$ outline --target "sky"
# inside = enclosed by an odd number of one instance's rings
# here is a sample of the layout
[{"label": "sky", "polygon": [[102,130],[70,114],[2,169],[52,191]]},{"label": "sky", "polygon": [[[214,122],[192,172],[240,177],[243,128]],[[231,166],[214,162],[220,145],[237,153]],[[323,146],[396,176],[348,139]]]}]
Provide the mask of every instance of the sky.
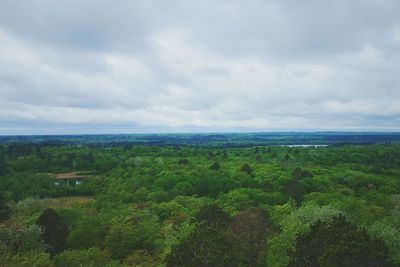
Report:
[{"label": "sky", "polygon": [[0,0],[0,135],[175,132],[366,131],[400,131],[400,1],[396,0],[245,0],[136,0],[56,0]]}]

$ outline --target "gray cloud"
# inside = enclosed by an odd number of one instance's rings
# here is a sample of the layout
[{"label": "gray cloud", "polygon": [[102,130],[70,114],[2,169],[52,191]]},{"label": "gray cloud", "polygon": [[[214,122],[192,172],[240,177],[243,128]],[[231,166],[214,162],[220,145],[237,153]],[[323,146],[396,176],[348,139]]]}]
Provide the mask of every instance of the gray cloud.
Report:
[{"label": "gray cloud", "polygon": [[400,130],[400,84],[398,63],[400,59],[400,3],[394,0],[324,1],[311,0],[305,1],[267,1],[255,0],[245,1],[144,1],[52,1],[48,0],[30,1],[3,0],[0,4],[0,134],[23,133],[64,133],[175,131],[233,131],[237,130],[260,131],[289,130]]}]

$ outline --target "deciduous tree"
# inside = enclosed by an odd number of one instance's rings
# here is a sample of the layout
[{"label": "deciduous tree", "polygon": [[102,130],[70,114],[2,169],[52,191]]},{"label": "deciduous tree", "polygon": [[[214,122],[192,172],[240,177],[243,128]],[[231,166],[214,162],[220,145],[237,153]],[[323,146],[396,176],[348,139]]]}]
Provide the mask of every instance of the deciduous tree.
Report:
[{"label": "deciduous tree", "polygon": [[295,249],[292,255],[292,259],[289,265],[290,267],[319,266],[367,267],[386,266],[384,267],[394,266],[389,256],[387,247],[382,240],[370,237],[364,229],[359,228],[355,225],[347,221],[343,215],[333,216],[331,221],[326,222],[318,221],[312,225],[310,231],[298,237],[296,243]]}]

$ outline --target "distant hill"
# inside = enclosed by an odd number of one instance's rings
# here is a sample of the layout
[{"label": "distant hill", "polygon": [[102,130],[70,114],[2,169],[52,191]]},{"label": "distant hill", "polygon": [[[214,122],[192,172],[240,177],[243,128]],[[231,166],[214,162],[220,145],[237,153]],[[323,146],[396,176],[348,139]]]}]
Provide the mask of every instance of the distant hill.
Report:
[{"label": "distant hill", "polygon": [[360,132],[276,132],[270,133],[266,132],[264,133],[181,133],[157,134],[113,134],[91,135],[35,135],[13,136],[0,136],[0,143],[27,143],[59,145],[71,144],[72,145],[100,145],[105,146],[142,144],[155,145],[193,145],[216,146],[238,146],[261,145],[330,145],[353,144],[373,144],[400,143],[400,133]]}]

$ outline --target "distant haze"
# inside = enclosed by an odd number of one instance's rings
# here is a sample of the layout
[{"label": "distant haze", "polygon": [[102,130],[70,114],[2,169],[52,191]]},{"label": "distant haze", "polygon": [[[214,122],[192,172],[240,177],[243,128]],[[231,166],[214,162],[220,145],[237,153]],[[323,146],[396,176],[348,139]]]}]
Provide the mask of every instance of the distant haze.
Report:
[{"label": "distant haze", "polygon": [[283,131],[400,131],[400,0],[380,0],[307,0],[303,1],[287,0],[251,0],[247,1],[225,0],[206,1],[134,0],[103,1],[99,0],[37,0],[33,1],[1,0],[0,5],[0,134],[54,134],[95,133]]}]

